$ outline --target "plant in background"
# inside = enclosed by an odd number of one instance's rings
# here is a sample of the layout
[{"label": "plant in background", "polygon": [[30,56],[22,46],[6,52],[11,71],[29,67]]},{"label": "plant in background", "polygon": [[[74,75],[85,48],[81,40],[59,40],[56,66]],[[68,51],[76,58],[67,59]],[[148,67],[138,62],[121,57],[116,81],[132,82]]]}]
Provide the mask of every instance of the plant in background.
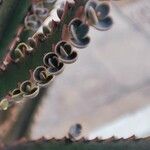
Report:
[{"label": "plant in background", "polygon": [[[111,28],[113,21],[109,14],[110,8],[108,2],[92,0],[76,0],[72,3],[67,2],[56,11],[60,21],[49,20],[48,25],[44,25],[43,21],[49,17],[49,13],[55,3],[55,0],[32,0],[32,4],[30,0],[25,1],[21,0],[0,1],[0,15],[1,17],[0,26],[2,26],[0,37],[1,42],[3,43],[0,47],[0,57],[1,61],[0,68],[0,110],[7,110],[6,112],[1,114],[5,119],[0,122],[4,122],[9,115],[4,115],[10,113],[8,107],[16,109],[15,104],[21,102],[23,102],[28,99],[36,99],[40,100],[42,95],[44,95],[45,87],[49,86],[55,78],[58,75],[63,71],[65,65],[73,63],[77,60],[78,56],[77,50],[75,48],[81,49],[87,47],[90,41],[90,37],[88,35],[90,25],[96,29],[101,31],[105,31]],[[70,128],[69,137],[61,140],[42,140],[23,144],[6,148],[7,149],[39,149],[51,149],[67,149],[68,147],[71,149],[90,149],[93,147],[96,149],[118,148],[119,149],[129,146],[133,147],[135,150],[139,148],[138,144],[141,146],[147,146],[147,142],[142,139],[137,142],[136,139],[128,140],[113,139],[109,140],[100,140],[88,141],[84,139],[74,143],[71,141],[76,141],[75,138],[80,133],[82,126],[79,124]],[[28,114],[32,117],[40,101],[35,102],[32,100],[27,103],[23,103],[22,107],[18,112],[15,123],[10,123],[11,125],[7,127],[7,133],[4,137],[4,141],[13,141],[26,135],[26,132],[32,120],[29,116],[22,116],[22,114]],[[42,32],[37,31],[42,24]],[[28,125],[24,128],[24,120]],[[8,7],[8,12],[3,11]],[[76,134],[72,133],[77,130]],[[29,106],[28,110],[25,109]],[[13,10],[15,14],[12,14]]]}]

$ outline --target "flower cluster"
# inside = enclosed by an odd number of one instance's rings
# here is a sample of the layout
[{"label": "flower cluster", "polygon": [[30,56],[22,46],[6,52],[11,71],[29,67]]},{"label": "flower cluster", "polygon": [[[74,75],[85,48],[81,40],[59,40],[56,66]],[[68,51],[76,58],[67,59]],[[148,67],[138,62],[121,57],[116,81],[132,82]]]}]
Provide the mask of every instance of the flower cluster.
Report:
[{"label": "flower cluster", "polygon": [[[109,5],[103,2],[99,2],[94,0],[88,0],[84,9],[83,4],[86,2],[83,2],[79,0],[73,0],[75,1],[74,5],[67,2],[64,8],[58,9],[57,14],[60,20],[59,22],[52,20],[49,22],[48,26],[43,26],[43,33],[37,33],[32,37],[28,38],[28,43],[20,43],[15,49],[11,51],[10,55],[10,59],[15,63],[19,63],[22,59],[26,59],[26,55],[30,55],[33,53],[39,53],[38,48],[42,45],[49,45],[49,39],[53,38],[54,34],[55,29],[56,30],[62,33],[58,40],[52,44],[51,50],[47,50],[46,53],[43,51],[41,51],[42,55],[42,63],[37,63],[38,65],[30,70],[29,69],[30,74],[30,78],[27,80],[22,81],[24,82],[19,83],[17,88],[9,92],[9,94],[0,101],[0,108],[5,110],[14,102],[18,102],[24,99],[33,98],[39,94],[40,88],[48,86],[54,79],[57,75],[61,73],[64,69],[65,64],[70,64],[75,62],[78,58],[78,54],[74,47],[79,48],[85,48],[89,44],[90,40],[88,35],[89,29],[89,24],[99,30],[107,30],[111,27],[113,22],[109,14]],[[67,13],[71,13],[72,10],[79,1],[83,3],[82,6],[76,8],[76,12],[67,24],[64,24],[64,20]],[[36,13],[33,13],[41,17],[45,16],[46,10],[42,8],[38,4],[34,9]]]}]

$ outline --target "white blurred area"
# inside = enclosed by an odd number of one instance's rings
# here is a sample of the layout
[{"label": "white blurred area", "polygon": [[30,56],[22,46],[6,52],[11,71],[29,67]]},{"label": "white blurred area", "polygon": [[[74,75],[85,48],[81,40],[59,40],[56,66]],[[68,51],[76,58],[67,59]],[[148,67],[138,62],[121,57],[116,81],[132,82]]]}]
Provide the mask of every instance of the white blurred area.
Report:
[{"label": "white blurred area", "polygon": [[123,138],[121,137],[127,138],[133,135],[136,135],[138,137],[145,137],[150,136],[150,118],[149,120],[150,112],[150,106],[148,107],[144,107],[144,108],[137,111],[131,115],[132,114],[128,115],[128,114],[107,124],[104,126],[99,128],[94,131],[91,132],[88,136],[89,139],[94,139],[95,137],[108,138],[112,136],[113,135],[118,138]]},{"label": "white blurred area", "polygon": [[[139,137],[150,136],[150,57],[150,33],[149,29],[150,21],[150,10],[150,0],[135,0],[131,2],[127,0],[122,2],[113,2],[112,6],[111,15],[114,20],[114,25],[111,30],[104,32],[98,32],[92,27],[89,34],[91,38],[91,42],[87,48],[78,50],[79,58],[76,63],[70,65],[66,65],[65,71],[59,76],[55,80],[44,99],[42,105],[39,109],[31,131],[31,138],[35,139],[39,138],[43,135],[48,138],[53,137],[60,138],[67,135],[68,130],[71,125],[77,123],[81,123],[83,128],[82,136],[90,138],[100,137],[107,138],[113,136],[126,138],[134,134]],[[139,16],[143,16],[140,19]]]}]

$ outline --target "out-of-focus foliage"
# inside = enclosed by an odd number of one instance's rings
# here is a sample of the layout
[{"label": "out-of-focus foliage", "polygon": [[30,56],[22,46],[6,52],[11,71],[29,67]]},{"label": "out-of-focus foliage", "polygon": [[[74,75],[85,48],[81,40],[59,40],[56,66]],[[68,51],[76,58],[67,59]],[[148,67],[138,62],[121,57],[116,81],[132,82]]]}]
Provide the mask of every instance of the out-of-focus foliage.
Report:
[{"label": "out-of-focus foliage", "polygon": [[147,139],[139,139],[135,140],[129,139],[111,139],[111,138],[107,140],[98,140],[98,139],[90,141],[85,141],[87,140],[81,139],[81,140],[76,142],[72,142],[68,139],[56,140],[55,139],[49,140],[43,140],[27,142],[18,144],[11,147],[9,147],[3,150],[61,150],[59,149],[64,150],[149,150],[150,148],[150,141]]}]

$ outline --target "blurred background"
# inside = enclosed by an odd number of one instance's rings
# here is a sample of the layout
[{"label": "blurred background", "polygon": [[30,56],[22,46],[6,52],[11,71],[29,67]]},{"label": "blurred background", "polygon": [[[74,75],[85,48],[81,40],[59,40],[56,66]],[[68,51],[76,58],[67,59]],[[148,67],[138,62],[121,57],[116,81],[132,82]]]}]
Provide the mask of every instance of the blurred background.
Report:
[{"label": "blurred background", "polygon": [[82,125],[83,129],[81,135],[90,139],[97,137],[107,138],[113,136],[126,138],[133,135],[133,134],[139,137],[145,137],[150,135],[150,57],[150,0],[121,0],[119,1],[112,1],[111,10],[110,14],[113,18],[114,22],[113,28],[108,31],[102,32],[97,32],[94,28],[90,27],[90,32],[91,42],[87,48],[78,50],[79,57],[75,64],[67,65],[63,73],[59,76],[57,76],[54,82],[44,95],[41,103],[35,115],[34,120],[30,129],[30,137],[33,139],[37,139],[43,136],[49,138],[53,137],[60,138],[66,136],[71,125],[78,123]]},{"label": "blurred background", "polygon": [[79,123],[83,126],[82,136],[84,136],[92,139],[98,136],[106,138],[113,135],[119,137],[128,137],[134,134],[140,137],[144,137],[150,135],[150,54],[150,6],[150,0],[123,0],[121,1],[112,2],[111,9],[111,15],[114,20],[114,25],[111,30],[104,32],[98,32],[92,28],[90,30],[91,42],[87,48],[79,50],[79,59],[73,64],[67,65],[64,72],[59,76],[58,76],[53,84],[49,89],[36,115],[31,131],[31,137],[34,139],[39,138],[43,135],[47,137],[55,137],[60,138],[67,134],[69,128],[72,124]]}]

